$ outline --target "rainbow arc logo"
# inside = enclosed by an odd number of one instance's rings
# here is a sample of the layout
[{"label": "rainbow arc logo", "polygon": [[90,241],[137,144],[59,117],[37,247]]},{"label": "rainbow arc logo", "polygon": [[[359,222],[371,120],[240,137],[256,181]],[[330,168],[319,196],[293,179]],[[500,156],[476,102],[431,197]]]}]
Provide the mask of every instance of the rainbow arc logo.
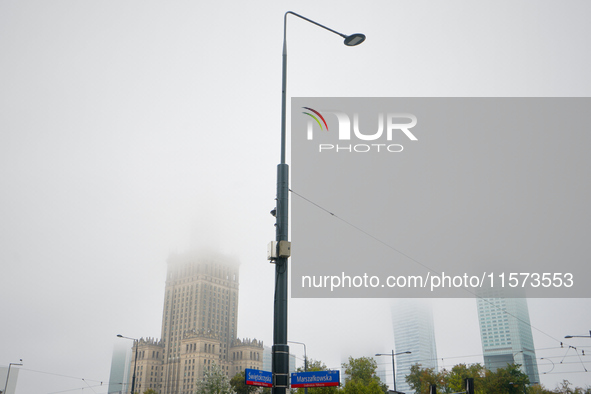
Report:
[{"label": "rainbow arc logo", "polygon": [[[328,131],[328,128],[327,123],[322,115],[317,111],[311,108],[307,107],[301,107],[308,110],[312,112],[317,115],[321,119],[324,124],[325,128],[326,126],[326,131]],[[317,122],[321,129],[321,130],[325,130],[324,129],[319,119],[314,115],[308,112],[301,112],[311,117]]]}]

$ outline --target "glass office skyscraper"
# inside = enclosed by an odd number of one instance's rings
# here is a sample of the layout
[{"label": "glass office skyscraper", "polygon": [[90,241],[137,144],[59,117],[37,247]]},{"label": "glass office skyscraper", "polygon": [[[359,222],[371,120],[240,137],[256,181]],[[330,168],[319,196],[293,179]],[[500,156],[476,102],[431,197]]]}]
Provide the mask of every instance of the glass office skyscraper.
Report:
[{"label": "glass office skyscraper", "polygon": [[499,368],[503,368],[510,364],[514,363],[522,365],[522,371],[528,375],[531,384],[540,382],[539,377],[527,303],[525,298],[479,298],[477,302],[480,330],[485,367],[493,371]]},{"label": "glass office skyscraper", "polygon": [[395,357],[396,365],[396,391],[409,393],[413,392],[407,384],[405,379],[409,372],[411,366],[418,363],[424,368],[433,368],[437,371],[437,354],[432,311],[430,305],[429,300],[421,299],[398,299],[393,301],[392,306],[392,322],[394,334],[395,346],[395,353],[400,353],[410,351],[412,354],[402,354]]},{"label": "glass office skyscraper", "polygon": [[124,394],[128,391],[127,384],[129,380],[129,370],[131,359],[131,349],[126,341],[116,340],[114,344],[110,373],[108,392],[108,394]]}]

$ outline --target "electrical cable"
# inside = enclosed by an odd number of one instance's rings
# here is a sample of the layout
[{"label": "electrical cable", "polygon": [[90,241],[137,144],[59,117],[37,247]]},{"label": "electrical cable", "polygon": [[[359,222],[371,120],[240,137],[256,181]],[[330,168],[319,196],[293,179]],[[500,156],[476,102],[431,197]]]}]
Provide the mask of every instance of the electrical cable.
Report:
[{"label": "electrical cable", "polygon": [[[346,224],[382,244],[388,248],[398,253],[419,265],[429,270],[438,274],[442,274],[420,262],[370,233],[342,218],[325,208],[289,188],[289,192],[290,192],[327,213]],[[509,315],[533,329],[558,342],[563,343],[554,337],[538,328],[533,326],[528,322],[519,318],[495,305],[486,298],[480,296],[465,288],[461,288],[476,297],[489,304],[505,314]]]}]

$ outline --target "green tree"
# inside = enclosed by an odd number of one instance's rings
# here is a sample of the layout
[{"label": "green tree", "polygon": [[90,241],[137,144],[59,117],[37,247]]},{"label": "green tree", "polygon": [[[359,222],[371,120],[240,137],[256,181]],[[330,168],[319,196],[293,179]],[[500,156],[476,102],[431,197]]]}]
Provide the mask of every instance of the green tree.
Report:
[{"label": "green tree", "polygon": [[359,381],[350,381],[345,384],[342,391],[346,394],[385,394],[387,391],[387,385],[385,392],[383,385],[375,381],[372,381],[367,384],[365,384]]},{"label": "green tree", "polygon": [[483,365],[477,363],[468,365],[464,364],[457,364],[448,372],[446,377],[448,389],[452,392],[460,392],[465,390],[465,384],[464,379],[469,378],[474,378],[475,393],[478,394],[484,393],[482,386],[482,380],[485,375],[486,370]]},{"label": "green tree", "polygon": [[218,365],[214,364],[211,366],[211,370],[205,371],[203,380],[197,384],[196,394],[232,394],[232,388],[229,380],[224,371]]},{"label": "green tree", "polygon": [[230,384],[234,393],[239,394],[251,394],[257,391],[258,386],[250,385],[245,384],[245,372],[243,371],[238,373],[230,380]]},{"label": "green tree", "polygon": [[[308,359],[307,365],[308,363],[307,370],[310,371],[322,371],[329,370],[327,366],[321,361],[320,360]],[[298,369],[297,367],[297,372],[303,372],[305,371],[305,367],[299,367]]]},{"label": "green tree", "polygon": [[540,384],[534,384],[536,385],[532,385],[527,388],[527,394],[555,394],[555,392],[547,389],[542,385]]},{"label": "green tree", "polygon": [[[461,392],[465,390],[464,378],[474,378],[475,394],[523,394],[528,391],[529,377],[521,371],[520,366],[515,364],[509,365],[505,368],[499,368],[494,372],[485,369],[482,365],[478,364],[467,365],[463,364],[459,364],[455,366],[449,371],[445,370],[438,372],[431,368],[422,368],[420,364],[416,364],[411,367],[410,375],[407,375],[406,380],[410,387],[418,394],[427,394],[431,384],[436,384],[438,392],[445,393]],[[530,394],[546,394],[539,390],[535,392],[531,391]]]},{"label": "green tree", "polygon": [[563,380],[557,387],[553,392],[553,393],[564,394],[591,394],[591,386],[587,386],[584,388],[578,387],[572,388],[570,387],[571,383],[567,380]]},{"label": "green tree", "polygon": [[529,379],[527,375],[521,371],[519,364],[509,364],[504,368],[499,368],[494,372],[487,370],[481,384],[486,393],[522,394],[527,390],[527,386],[529,383]]},{"label": "green tree", "polygon": [[145,390],[143,394],[158,394],[156,390],[152,389],[149,389]]},{"label": "green tree", "polygon": [[345,394],[386,394],[388,391],[387,385],[381,382],[375,372],[377,368],[377,363],[373,358],[363,357],[355,359],[351,357],[349,357],[348,363],[342,365],[345,370],[346,377],[345,381],[345,385],[343,389]]},{"label": "green tree", "polygon": [[410,372],[406,377],[407,384],[414,390],[416,394],[429,394],[430,385],[435,384],[439,392],[448,392],[447,387],[448,386],[445,378],[448,374],[445,372],[440,374],[440,373],[435,372],[434,368],[423,368],[418,363],[411,366]]}]

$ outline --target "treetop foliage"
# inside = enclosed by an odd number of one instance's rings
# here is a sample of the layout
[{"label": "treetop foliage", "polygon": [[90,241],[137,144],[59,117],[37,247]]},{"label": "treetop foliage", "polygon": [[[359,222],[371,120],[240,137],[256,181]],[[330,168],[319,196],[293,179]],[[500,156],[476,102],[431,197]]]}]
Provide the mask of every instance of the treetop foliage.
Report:
[{"label": "treetop foliage", "polygon": [[251,394],[255,393],[258,389],[258,387],[253,385],[247,385],[245,382],[246,378],[244,370],[234,375],[234,377],[230,380],[230,384],[234,393],[239,394]]},{"label": "treetop foliage", "polygon": [[474,381],[475,394],[591,394],[591,385],[585,389],[579,388],[570,389],[570,382],[566,381],[553,391],[547,389],[542,385],[529,385],[529,377],[521,371],[519,364],[509,364],[504,368],[500,368],[493,372],[487,369],[479,363],[470,365],[462,364],[455,365],[451,370],[444,369],[438,373],[431,368],[422,368],[420,364],[412,365],[410,374],[406,378],[407,383],[418,394],[428,394],[430,385],[435,383],[438,392],[447,394],[465,391],[465,379],[471,377]]},{"label": "treetop foliage", "polygon": [[356,358],[349,357],[348,362],[342,365],[345,371],[345,385],[343,388],[344,394],[388,394],[388,388],[386,384],[382,382],[376,374],[377,364],[373,358],[367,357]]},{"label": "treetop foliage", "polygon": [[204,379],[197,384],[196,394],[232,394],[232,388],[229,380],[224,371],[222,371],[221,367],[216,364],[212,364],[211,370],[206,370],[204,374]]}]

